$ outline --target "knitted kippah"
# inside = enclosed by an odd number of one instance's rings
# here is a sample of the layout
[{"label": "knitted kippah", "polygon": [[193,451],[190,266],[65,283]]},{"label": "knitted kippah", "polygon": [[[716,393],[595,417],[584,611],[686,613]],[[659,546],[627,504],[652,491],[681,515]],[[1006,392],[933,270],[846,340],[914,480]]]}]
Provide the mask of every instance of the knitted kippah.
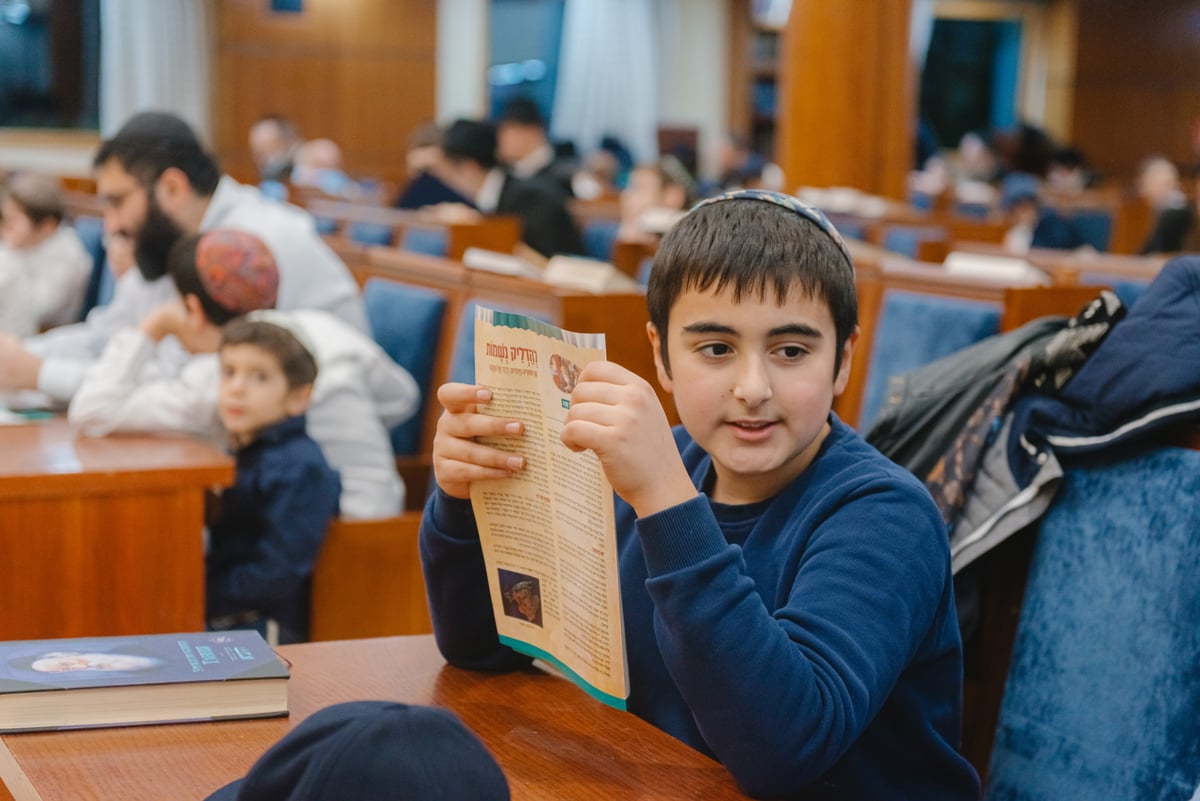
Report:
[{"label": "knitted kippah", "polygon": [[821,211],[793,196],[778,192],[759,189],[742,189],[724,193],[701,201],[693,207],[692,212],[703,207],[730,200],[753,200],[770,203],[793,212],[812,222],[835,242],[853,273],[854,268],[850,253],[841,235]]},{"label": "knitted kippah", "polygon": [[272,254],[261,240],[249,233],[232,230],[213,230],[201,236],[196,247],[196,272],[203,289],[217,305],[233,314],[240,314],[254,310],[274,307],[277,297],[279,278],[278,268]]}]

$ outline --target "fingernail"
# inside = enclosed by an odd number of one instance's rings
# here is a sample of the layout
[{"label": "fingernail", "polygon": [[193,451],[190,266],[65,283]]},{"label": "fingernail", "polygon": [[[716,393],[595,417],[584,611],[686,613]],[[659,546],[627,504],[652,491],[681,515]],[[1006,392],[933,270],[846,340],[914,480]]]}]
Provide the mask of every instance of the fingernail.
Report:
[{"label": "fingernail", "polygon": [[486,402],[491,400],[492,394],[489,389],[478,389],[477,392],[477,400]]},{"label": "fingernail", "polygon": [[524,457],[512,456],[507,458],[507,465],[510,470],[516,471],[522,469],[524,465]]},{"label": "fingernail", "polygon": [[522,425],[520,422],[511,422],[507,424],[506,423],[505,428],[506,432],[512,434],[517,434],[521,433]]}]

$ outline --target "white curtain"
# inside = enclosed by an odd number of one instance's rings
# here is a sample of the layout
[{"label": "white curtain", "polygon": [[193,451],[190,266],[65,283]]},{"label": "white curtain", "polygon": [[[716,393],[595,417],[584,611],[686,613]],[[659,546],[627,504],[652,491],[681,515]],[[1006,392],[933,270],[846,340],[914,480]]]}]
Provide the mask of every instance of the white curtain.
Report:
[{"label": "white curtain", "polygon": [[657,158],[657,98],[659,81],[657,58],[656,3],[652,0],[565,0],[561,54],[551,134],[556,138],[573,140],[581,153],[594,149],[604,135],[615,135],[630,149],[638,162]]},{"label": "white curtain", "polygon": [[935,18],[934,0],[914,0],[911,14],[910,37],[910,59],[917,69],[919,78],[919,73],[923,70],[932,34]]},{"label": "white curtain", "polygon": [[134,113],[147,110],[170,111],[188,121],[205,141],[210,141],[210,26],[207,0],[101,0],[100,126],[103,137],[111,135]]}]

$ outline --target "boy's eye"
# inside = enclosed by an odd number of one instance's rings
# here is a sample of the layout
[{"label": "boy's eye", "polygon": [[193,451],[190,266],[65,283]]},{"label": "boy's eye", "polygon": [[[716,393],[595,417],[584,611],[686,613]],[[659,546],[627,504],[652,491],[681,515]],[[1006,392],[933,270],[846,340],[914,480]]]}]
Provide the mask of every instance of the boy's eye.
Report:
[{"label": "boy's eye", "polygon": [[267,374],[263,371],[259,370],[253,372],[252,376],[255,381],[261,383],[267,381]]},{"label": "boy's eye", "polygon": [[802,346],[798,345],[784,345],[778,349],[778,353],[784,358],[788,360],[795,360],[801,358],[807,354],[808,350]]},{"label": "boy's eye", "polygon": [[728,355],[731,351],[731,347],[724,343],[710,343],[701,346],[698,351],[703,355],[714,357],[718,357]]}]

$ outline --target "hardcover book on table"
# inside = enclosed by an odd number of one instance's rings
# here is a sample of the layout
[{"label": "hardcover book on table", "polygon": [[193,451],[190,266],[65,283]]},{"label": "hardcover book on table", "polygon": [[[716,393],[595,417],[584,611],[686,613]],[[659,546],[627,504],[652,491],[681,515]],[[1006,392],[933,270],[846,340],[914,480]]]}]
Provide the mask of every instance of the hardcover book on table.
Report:
[{"label": "hardcover book on table", "polygon": [[10,732],[244,718],[287,716],[287,668],[261,636],[253,631],[216,632],[0,642],[0,732]]}]

